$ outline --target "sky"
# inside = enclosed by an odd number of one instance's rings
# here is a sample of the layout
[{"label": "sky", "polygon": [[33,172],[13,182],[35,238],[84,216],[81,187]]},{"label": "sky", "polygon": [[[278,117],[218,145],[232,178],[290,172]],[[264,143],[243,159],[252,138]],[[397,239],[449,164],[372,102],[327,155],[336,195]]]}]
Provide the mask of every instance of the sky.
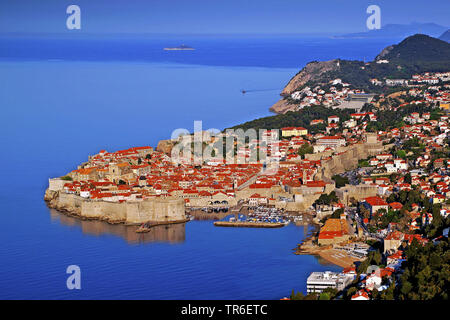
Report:
[{"label": "sky", "polygon": [[205,33],[215,34],[220,33],[306,33],[345,33],[367,31],[366,22],[369,15],[365,12],[369,5],[378,5],[381,9],[381,25],[394,23],[405,24],[413,22],[432,22],[450,27],[450,0],[389,0],[385,1],[377,0],[261,0],[257,1],[253,0],[0,0],[0,33],[18,32],[57,33],[71,32],[66,27],[66,8],[73,3],[81,8],[81,29],[75,32],[92,33],[168,33],[174,34]]}]

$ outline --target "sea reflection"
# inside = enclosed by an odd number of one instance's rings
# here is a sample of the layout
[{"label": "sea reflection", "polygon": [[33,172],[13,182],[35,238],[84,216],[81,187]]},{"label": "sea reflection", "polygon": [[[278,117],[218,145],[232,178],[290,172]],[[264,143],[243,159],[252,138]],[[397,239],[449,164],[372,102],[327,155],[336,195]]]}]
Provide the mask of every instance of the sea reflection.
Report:
[{"label": "sea reflection", "polygon": [[134,244],[142,244],[156,242],[181,243],[185,241],[185,223],[157,226],[153,227],[148,233],[136,233],[138,226],[128,226],[121,224],[113,225],[105,222],[93,220],[83,220],[63,214],[54,209],[50,209],[50,217],[53,222],[57,221],[63,225],[73,227],[80,227],[84,234],[97,236],[106,235],[112,235],[122,237],[127,243]]}]

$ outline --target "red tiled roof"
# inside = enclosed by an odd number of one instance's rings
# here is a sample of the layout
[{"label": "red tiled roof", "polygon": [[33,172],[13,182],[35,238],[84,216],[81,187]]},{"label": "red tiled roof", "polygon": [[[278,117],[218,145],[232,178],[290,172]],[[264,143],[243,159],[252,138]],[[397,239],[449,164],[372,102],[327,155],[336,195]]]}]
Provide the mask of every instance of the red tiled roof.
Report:
[{"label": "red tiled roof", "polygon": [[365,199],[365,202],[372,206],[379,206],[388,205],[386,201],[385,202],[382,198],[375,196],[373,197],[369,197]]},{"label": "red tiled roof", "polygon": [[389,206],[392,208],[396,210],[400,210],[403,206],[401,203],[397,202],[391,202],[393,203],[389,203]]}]

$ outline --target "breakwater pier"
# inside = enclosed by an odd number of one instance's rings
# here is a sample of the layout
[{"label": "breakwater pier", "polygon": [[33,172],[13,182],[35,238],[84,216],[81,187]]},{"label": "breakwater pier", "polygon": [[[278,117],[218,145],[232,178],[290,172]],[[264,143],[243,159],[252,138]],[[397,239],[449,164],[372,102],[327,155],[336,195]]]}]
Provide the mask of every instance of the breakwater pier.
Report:
[{"label": "breakwater pier", "polygon": [[218,221],[214,222],[215,227],[216,226],[223,227],[237,227],[258,228],[277,228],[285,226],[285,224],[283,223],[260,222],[255,222],[237,221]]}]

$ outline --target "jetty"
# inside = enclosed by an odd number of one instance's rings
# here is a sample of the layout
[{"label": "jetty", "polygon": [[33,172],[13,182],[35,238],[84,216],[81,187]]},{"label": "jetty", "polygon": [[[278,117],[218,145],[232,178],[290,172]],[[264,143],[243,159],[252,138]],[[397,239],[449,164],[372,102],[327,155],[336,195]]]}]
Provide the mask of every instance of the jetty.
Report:
[{"label": "jetty", "polygon": [[165,225],[175,224],[184,223],[190,221],[190,220],[188,217],[187,219],[177,220],[172,221],[152,222],[150,221],[142,224],[136,231],[136,233],[143,233],[150,232],[151,228],[156,226]]},{"label": "jetty", "polygon": [[216,226],[223,227],[240,227],[261,228],[277,228],[285,226],[285,224],[283,223],[260,222],[255,222],[237,221],[218,221],[214,222],[215,227]]}]

